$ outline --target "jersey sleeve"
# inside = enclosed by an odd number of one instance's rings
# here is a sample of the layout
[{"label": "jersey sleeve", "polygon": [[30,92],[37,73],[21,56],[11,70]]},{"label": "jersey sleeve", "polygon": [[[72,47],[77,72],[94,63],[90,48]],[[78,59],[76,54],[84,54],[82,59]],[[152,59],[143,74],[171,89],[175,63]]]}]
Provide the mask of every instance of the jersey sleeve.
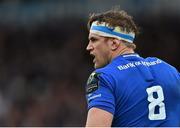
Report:
[{"label": "jersey sleeve", "polygon": [[99,73],[93,72],[90,76],[87,83],[86,88],[86,97],[88,105],[88,110],[92,108],[92,107],[96,107],[97,108],[102,109],[109,112],[114,115],[115,107],[115,98],[113,92],[112,80],[111,80],[109,76],[108,76],[103,73]]}]

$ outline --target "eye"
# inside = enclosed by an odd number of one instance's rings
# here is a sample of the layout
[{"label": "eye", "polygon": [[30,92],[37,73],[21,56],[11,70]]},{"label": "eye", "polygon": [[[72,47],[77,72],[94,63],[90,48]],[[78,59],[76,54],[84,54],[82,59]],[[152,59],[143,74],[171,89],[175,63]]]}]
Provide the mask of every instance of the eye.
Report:
[{"label": "eye", "polygon": [[89,40],[89,41],[94,42],[96,42],[98,39],[94,37],[91,37]]}]

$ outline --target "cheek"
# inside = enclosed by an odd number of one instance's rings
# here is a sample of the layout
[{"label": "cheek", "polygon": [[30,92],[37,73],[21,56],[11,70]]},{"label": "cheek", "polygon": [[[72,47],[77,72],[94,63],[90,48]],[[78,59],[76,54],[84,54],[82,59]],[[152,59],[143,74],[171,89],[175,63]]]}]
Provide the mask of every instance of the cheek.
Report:
[{"label": "cheek", "polygon": [[110,53],[110,50],[108,46],[104,44],[103,46],[102,44],[107,42],[101,42],[101,46],[100,44],[95,47],[96,53],[96,55],[97,59],[103,61],[103,60],[107,60]]},{"label": "cheek", "polygon": [[110,51],[104,49],[100,51],[99,50],[99,54],[97,54],[97,58],[100,63],[104,63],[108,62],[109,52]]}]

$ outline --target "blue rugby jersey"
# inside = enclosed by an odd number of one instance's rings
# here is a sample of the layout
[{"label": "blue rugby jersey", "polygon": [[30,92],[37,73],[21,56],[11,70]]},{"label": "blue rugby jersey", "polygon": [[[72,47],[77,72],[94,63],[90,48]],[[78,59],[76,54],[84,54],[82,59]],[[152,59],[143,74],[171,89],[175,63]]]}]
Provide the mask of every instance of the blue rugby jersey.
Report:
[{"label": "blue rugby jersey", "polygon": [[156,126],[162,127],[164,126],[168,127],[173,126],[180,126],[180,76],[178,72],[175,68],[161,60],[153,57],[149,57],[144,59],[137,54],[126,54],[114,58],[112,62],[103,68],[97,69],[91,74],[88,80],[86,90],[87,94],[86,96],[88,104],[88,109],[94,107],[102,109],[107,111],[113,114],[113,119],[112,126],[120,127],[141,126],[151,127]]}]

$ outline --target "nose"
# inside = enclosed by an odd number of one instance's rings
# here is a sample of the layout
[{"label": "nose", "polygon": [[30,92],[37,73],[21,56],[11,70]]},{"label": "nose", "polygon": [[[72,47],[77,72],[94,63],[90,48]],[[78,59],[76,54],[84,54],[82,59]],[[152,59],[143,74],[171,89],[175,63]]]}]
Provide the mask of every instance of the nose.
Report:
[{"label": "nose", "polygon": [[91,51],[93,48],[92,44],[89,42],[86,48],[87,51]]}]

